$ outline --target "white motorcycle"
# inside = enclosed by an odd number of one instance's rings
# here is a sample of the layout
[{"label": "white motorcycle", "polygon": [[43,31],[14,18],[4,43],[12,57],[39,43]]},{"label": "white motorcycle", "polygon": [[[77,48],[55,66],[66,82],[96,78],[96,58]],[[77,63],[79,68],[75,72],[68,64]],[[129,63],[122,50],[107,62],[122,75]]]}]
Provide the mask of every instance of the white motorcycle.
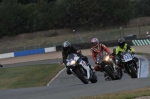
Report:
[{"label": "white motorcycle", "polygon": [[134,60],[133,62],[134,57],[134,53],[133,55],[130,51],[126,51],[122,53],[121,54],[121,68],[126,70],[127,74],[128,74],[132,77],[130,78],[137,78],[137,64],[136,64]]},{"label": "white motorcycle", "polygon": [[85,61],[80,57],[76,54],[69,54],[67,58],[67,65],[72,73],[73,74],[81,80],[84,84],[88,84],[89,80],[91,83],[96,83],[98,79],[97,78],[96,74],[93,72],[92,71]]}]

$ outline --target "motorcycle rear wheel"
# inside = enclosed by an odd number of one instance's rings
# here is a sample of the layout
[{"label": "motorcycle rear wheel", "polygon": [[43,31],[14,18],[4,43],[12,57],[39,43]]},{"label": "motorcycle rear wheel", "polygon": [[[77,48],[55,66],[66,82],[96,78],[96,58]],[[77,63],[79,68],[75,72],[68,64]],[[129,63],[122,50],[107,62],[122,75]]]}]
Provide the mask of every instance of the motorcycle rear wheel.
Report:
[{"label": "motorcycle rear wheel", "polygon": [[91,83],[95,83],[99,80],[98,79],[95,73],[94,72],[91,76],[90,81]]},{"label": "motorcycle rear wheel", "polygon": [[117,73],[116,79],[119,80],[121,79],[123,75],[122,70],[123,69],[119,69],[118,68]]}]

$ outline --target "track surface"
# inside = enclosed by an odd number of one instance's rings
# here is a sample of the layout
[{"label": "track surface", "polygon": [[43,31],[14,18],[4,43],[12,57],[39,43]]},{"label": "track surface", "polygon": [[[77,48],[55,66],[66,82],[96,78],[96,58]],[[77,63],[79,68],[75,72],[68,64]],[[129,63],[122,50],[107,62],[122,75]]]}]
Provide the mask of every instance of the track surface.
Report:
[{"label": "track surface", "polygon": [[[125,90],[129,90],[137,88],[145,87],[150,86],[150,78],[131,79],[127,74],[124,74],[123,78],[121,80],[111,81],[104,81],[103,73],[99,72],[96,72],[96,73],[98,77],[98,82],[94,84],[90,83],[86,85],[82,83],[79,79],[72,75],[67,75],[65,70],[61,72],[58,77],[51,82],[50,82],[49,86],[39,87],[29,88],[17,89],[0,91],[0,95],[2,99],[70,99],[79,97],[88,96],[94,95],[107,93],[112,92]],[[5,67],[4,68],[20,66],[28,65],[33,64],[40,64],[38,63],[45,64],[54,62],[58,62],[61,60],[59,59],[55,60],[48,60],[36,62],[23,63],[11,65],[5,65]],[[90,57],[89,57],[91,64],[94,64]],[[141,60],[144,58],[140,57],[138,58]]]}]

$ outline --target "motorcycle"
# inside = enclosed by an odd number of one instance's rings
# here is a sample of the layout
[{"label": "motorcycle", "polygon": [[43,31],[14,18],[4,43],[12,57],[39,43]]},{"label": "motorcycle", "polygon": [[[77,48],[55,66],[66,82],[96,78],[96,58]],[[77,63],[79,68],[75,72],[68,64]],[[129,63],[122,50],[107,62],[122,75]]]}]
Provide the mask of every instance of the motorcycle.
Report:
[{"label": "motorcycle", "polygon": [[120,56],[121,61],[121,65],[120,65],[122,69],[124,69],[127,73],[128,74],[132,77],[130,78],[137,78],[137,72],[138,68],[137,70],[137,65],[133,59],[134,59],[134,54],[132,53],[128,50],[126,51],[121,53]]},{"label": "motorcycle", "polygon": [[89,80],[91,83],[96,83],[98,80],[96,75],[87,64],[83,59],[76,54],[69,54],[67,58],[67,67],[69,67],[69,68],[72,73],[73,74],[81,80],[84,84],[88,84]]},{"label": "motorcycle", "polygon": [[101,72],[105,72],[108,76],[110,79],[108,80],[118,80],[122,78],[122,70],[118,68],[117,70],[115,64],[112,59],[109,55],[104,55],[104,57],[102,58],[99,56],[97,56],[97,63],[100,68],[101,68]]}]

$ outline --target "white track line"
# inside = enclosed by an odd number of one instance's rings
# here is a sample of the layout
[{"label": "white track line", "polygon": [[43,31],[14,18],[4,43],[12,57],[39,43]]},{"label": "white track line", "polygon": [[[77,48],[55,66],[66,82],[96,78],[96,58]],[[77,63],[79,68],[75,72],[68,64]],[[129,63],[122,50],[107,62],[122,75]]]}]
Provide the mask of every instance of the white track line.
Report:
[{"label": "white track line", "polygon": [[67,68],[62,69],[51,81],[46,85],[49,86],[52,81],[64,70]]}]

